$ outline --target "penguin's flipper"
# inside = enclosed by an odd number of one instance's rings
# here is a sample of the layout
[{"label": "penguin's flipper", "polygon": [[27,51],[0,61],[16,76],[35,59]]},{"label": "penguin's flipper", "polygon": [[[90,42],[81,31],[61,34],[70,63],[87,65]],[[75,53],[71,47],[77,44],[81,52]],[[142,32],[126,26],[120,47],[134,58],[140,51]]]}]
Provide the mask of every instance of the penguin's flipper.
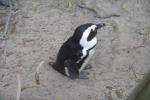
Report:
[{"label": "penguin's flipper", "polygon": [[74,60],[69,59],[67,60],[65,60],[64,65],[66,69],[65,69],[67,76],[68,76],[72,79],[76,79],[79,78],[79,74],[78,67],[76,63],[77,62],[72,61]]}]

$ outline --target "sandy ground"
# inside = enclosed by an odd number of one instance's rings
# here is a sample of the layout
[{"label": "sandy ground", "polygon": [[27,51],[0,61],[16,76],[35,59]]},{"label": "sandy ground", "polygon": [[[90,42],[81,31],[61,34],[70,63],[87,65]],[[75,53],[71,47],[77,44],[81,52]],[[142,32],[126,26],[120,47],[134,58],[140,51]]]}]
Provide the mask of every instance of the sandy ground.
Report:
[{"label": "sandy ground", "polygon": [[[130,93],[136,85],[140,82],[144,75],[150,68],[150,0],[73,0],[72,5],[68,6],[68,0],[18,0],[17,9],[15,13],[15,17],[12,21],[16,27],[15,31],[9,35],[9,39],[7,41],[7,52],[6,63],[4,67],[3,47],[5,42],[1,41],[0,56],[0,94],[4,100],[15,100],[16,96],[17,88],[17,66],[21,66],[21,80],[23,91],[22,89],[21,96],[22,100],[125,100]],[[71,80],[63,76],[52,69],[47,63],[55,60],[58,51],[63,42],[67,40],[73,33],[74,29],[78,26],[85,23],[89,23],[90,22],[95,23],[104,22],[107,24],[106,27],[98,31],[97,39],[99,39],[95,54],[89,63],[94,67],[90,70],[88,70],[90,74],[89,79],[83,80],[84,79]],[[102,19],[94,17],[94,13],[86,9],[81,9],[76,5],[82,2],[87,6],[96,10],[100,16],[104,16],[112,14],[118,14],[121,16],[117,18],[114,17],[106,19]],[[36,85],[35,80],[35,71],[38,66],[43,60],[44,62],[40,71],[40,85]]]}]

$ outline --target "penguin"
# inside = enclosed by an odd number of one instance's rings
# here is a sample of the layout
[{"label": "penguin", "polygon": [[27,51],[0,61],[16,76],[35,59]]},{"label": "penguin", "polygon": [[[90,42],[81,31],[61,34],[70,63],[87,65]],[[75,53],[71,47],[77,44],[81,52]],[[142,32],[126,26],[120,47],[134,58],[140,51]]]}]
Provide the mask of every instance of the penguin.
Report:
[{"label": "penguin", "polygon": [[81,72],[85,69],[88,62],[93,54],[95,50],[95,48],[97,44],[97,40],[96,36],[97,34],[97,30],[105,26],[105,23],[101,23],[97,24],[88,23],[79,26],[75,29],[74,34],[65,42],[63,44],[60,48],[58,53],[57,56],[56,60],[53,64],[49,63],[53,68],[54,69],[62,74],[71,78],[72,79],[82,78],[86,76],[84,75],[82,76]]}]

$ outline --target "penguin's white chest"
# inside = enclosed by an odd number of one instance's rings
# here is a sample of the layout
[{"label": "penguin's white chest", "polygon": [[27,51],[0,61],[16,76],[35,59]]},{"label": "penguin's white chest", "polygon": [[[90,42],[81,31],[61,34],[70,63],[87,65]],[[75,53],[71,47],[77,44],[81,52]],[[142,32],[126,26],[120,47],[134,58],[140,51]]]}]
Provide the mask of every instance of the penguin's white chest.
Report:
[{"label": "penguin's white chest", "polygon": [[[90,41],[86,41],[84,40],[82,41],[81,39],[80,44],[83,48],[82,51],[82,55],[79,61],[81,61],[85,56],[86,58],[87,54],[89,54],[87,58],[85,60],[81,67],[80,66],[79,72],[81,72],[86,66],[86,65],[92,56],[94,54],[95,50],[93,47],[97,44],[97,40],[96,37],[94,38]],[[91,49],[91,50],[90,51],[90,49]]]},{"label": "penguin's white chest", "polygon": [[97,38],[96,37],[94,38],[90,41],[88,41],[84,39],[82,40],[81,38],[80,44],[83,48],[82,53],[83,54],[81,58],[83,58],[87,55],[87,51],[92,48],[97,44]]},{"label": "penguin's white chest", "polygon": [[86,30],[83,34],[83,35],[80,40],[80,44],[83,48],[82,51],[82,55],[79,61],[80,61],[85,57],[88,55],[88,57],[87,57],[79,70],[80,73],[85,67],[91,57],[94,53],[95,49],[94,51],[94,48],[97,43],[97,39],[95,36],[92,40],[88,41],[87,39],[90,33],[91,29],[95,29],[95,26],[92,27]]}]

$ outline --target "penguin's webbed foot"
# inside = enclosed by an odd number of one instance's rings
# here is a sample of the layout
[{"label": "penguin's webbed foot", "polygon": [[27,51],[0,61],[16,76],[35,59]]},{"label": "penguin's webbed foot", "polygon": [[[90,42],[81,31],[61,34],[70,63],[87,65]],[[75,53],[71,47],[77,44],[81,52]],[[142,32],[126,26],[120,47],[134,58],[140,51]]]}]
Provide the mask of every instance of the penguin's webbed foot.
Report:
[{"label": "penguin's webbed foot", "polygon": [[92,69],[92,65],[91,64],[87,64],[84,69],[85,70]]},{"label": "penguin's webbed foot", "polygon": [[89,72],[81,71],[79,75],[79,79],[88,79]]},{"label": "penguin's webbed foot", "polygon": [[79,78],[79,74],[75,73],[70,73],[70,76],[67,76],[70,78],[74,80],[74,79],[78,79]]}]

